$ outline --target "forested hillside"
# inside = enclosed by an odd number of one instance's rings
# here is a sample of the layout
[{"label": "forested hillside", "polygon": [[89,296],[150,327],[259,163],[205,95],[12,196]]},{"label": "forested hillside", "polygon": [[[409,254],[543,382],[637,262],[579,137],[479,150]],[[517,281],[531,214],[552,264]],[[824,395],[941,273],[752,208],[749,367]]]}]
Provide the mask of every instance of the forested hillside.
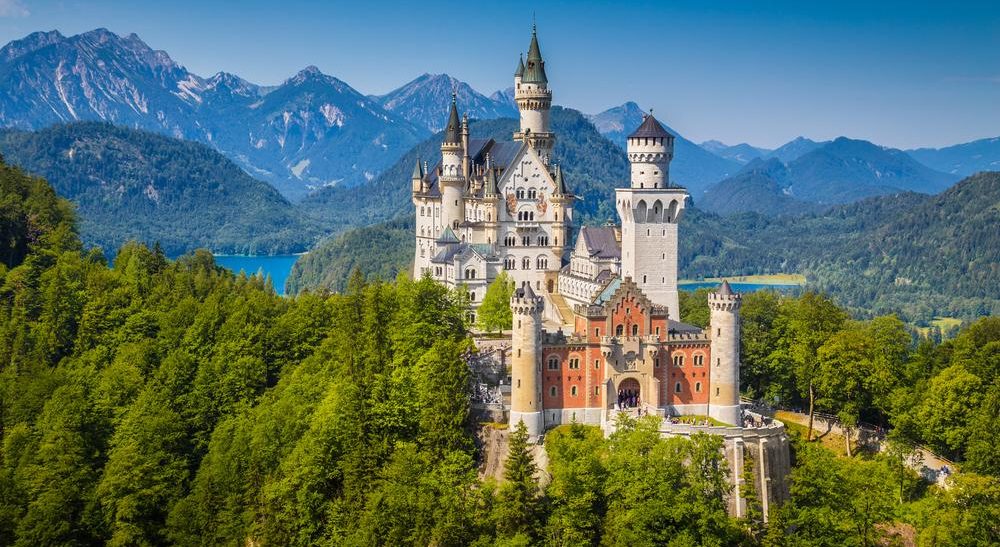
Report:
[{"label": "forested hillside", "polygon": [[0,150],[7,162],[48,179],[59,194],[76,203],[84,244],[100,246],[111,255],[126,241],[135,240],[151,245],[157,242],[168,255],[176,256],[202,246],[218,253],[239,254],[282,254],[307,250],[321,233],[320,224],[306,217],[269,185],[251,177],[225,157],[206,146],[142,131],[93,122],[83,122],[67,125],[57,125],[36,132],[0,130]]},{"label": "forested hillside", "polygon": [[[474,349],[465,334],[465,301],[432,281],[367,282],[355,275],[342,295],[280,298],[258,278],[234,277],[202,250],[171,262],[161,253],[133,243],[121,249],[112,268],[98,251],[82,252],[68,206],[42,181],[0,164],[0,405],[0,545],[542,545],[875,545],[889,540],[896,530],[908,530],[925,545],[989,545],[1000,541],[1000,466],[995,455],[999,331],[995,319],[972,326],[951,343],[912,349],[901,323],[890,317],[857,324],[845,321],[845,313],[815,294],[782,301],[763,293],[746,304],[748,385],[758,393],[803,393],[803,374],[813,371],[822,409],[860,411],[868,420],[886,417],[900,430],[902,443],[915,438],[946,449],[964,464],[950,491],[927,490],[898,460],[908,452],[838,458],[815,443],[793,441],[792,497],[764,527],[760,506],[751,503],[745,519],[727,517],[724,500],[733,481],[720,454],[718,437],[663,438],[652,417],[620,419],[616,433],[606,440],[597,429],[573,424],[546,434],[548,485],[540,485],[523,426],[509,432],[509,453],[501,482],[478,479],[466,352]],[[826,383],[826,378],[863,381],[862,388]]]}]

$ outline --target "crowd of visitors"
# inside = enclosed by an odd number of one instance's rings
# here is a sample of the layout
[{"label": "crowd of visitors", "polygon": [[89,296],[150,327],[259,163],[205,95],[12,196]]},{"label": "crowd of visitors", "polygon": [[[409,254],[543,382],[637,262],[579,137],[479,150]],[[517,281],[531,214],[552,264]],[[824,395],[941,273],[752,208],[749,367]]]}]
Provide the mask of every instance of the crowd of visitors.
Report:
[{"label": "crowd of visitors", "polygon": [[627,389],[623,390],[619,390],[617,406],[618,409],[631,408],[639,407],[641,403],[638,390]]}]

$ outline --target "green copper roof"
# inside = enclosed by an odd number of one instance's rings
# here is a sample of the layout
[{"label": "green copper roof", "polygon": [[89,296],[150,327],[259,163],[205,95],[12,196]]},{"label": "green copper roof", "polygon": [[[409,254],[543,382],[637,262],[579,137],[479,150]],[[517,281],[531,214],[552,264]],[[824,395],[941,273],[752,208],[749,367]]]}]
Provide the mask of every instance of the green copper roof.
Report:
[{"label": "green copper roof", "polygon": [[419,158],[417,158],[411,177],[411,178],[416,180],[423,179],[424,175],[422,165]]},{"label": "green copper roof", "polygon": [[518,66],[515,73],[515,77],[519,77],[523,76],[525,69],[525,68],[523,60],[523,55],[519,55],[519,61]]},{"label": "green copper roof", "polygon": [[461,143],[460,131],[461,127],[457,110],[456,98],[455,94],[453,94],[448,123],[447,122],[446,131],[444,142],[451,143]]},{"label": "green copper roof", "polygon": [[522,79],[522,83],[530,83],[543,84],[547,83],[547,79],[544,68],[544,61],[542,58],[538,44],[537,35],[536,31],[533,29],[531,42],[529,48],[525,70]]},{"label": "green copper roof", "polygon": [[452,229],[451,227],[447,227],[441,235],[436,241],[436,243],[441,244],[445,244],[460,243],[459,239]]}]

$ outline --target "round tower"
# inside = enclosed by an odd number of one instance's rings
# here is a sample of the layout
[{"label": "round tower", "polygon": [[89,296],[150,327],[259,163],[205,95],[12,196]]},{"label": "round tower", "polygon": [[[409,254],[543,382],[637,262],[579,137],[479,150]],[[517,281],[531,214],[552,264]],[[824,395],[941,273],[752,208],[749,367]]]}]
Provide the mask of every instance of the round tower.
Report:
[{"label": "round tower", "polygon": [[539,155],[545,158],[550,156],[554,146],[555,136],[550,130],[550,113],[552,94],[547,85],[547,77],[545,71],[545,63],[540,53],[536,30],[533,26],[531,41],[527,57],[522,69],[520,63],[515,77],[515,98],[520,114],[520,131],[514,135],[515,140],[524,140],[538,150]]},{"label": "round tower", "polygon": [[439,179],[441,195],[441,218],[443,226],[455,229],[465,219],[464,208],[465,164],[463,144],[462,126],[458,114],[455,94],[453,94],[449,118],[446,128],[444,139],[441,145],[442,165]]},{"label": "round tower", "polygon": [[709,416],[719,421],[736,426],[741,426],[740,398],[739,391],[740,361],[740,335],[739,312],[741,304],[741,296],[733,291],[725,280],[718,291],[709,293],[708,302],[710,309],[710,328],[711,346]]},{"label": "round tower", "polygon": [[632,134],[627,138],[627,155],[631,165],[631,188],[659,189],[668,187],[669,179],[669,164],[673,156],[674,136],[665,130],[655,119],[651,113],[644,117],[644,123]]},{"label": "round tower", "polygon": [[510,426],[515,427],[519,421],[523,421],[531,438],[537,438],[545,430],[541,402],[541,331],[544,303],[542,298],[535,295],[529,283],[524,286],[516,289],[511,300],[513,320],[512,337]]}]

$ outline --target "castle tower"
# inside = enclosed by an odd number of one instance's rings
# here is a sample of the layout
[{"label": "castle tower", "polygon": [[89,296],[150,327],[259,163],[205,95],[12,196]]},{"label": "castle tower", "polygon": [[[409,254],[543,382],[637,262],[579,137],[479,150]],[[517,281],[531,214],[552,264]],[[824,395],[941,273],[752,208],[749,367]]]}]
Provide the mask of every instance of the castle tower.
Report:
[{"label": "castle tower", "polygon": [[466,181],[465,175],[466,165],[463,134],[463,128],[458,115],[455,93],[453,94],[450,112],[444,139],[441,145],[442,161],[442,167],[439,179],[441,195],[441,223],[443,227],[449,227],[456,229],[465,218],[464,192]]},{"label": "castle tower", "polygon": [[513,429],[520,420],[524,422],[530,437],[537,438],[545,430],[541,402],[541,338],[543,299],[535,295],[529,282],[522,287],[516,289],[511,300],[511,307],[513,315],[511,373],[511,401],[510,424]]},{"label": "castle tower", "polygon": [[544,159],[550,157],[554,146],[555,136],[550,130],[550,112],[552,95],[549,89],[542,56],[538,44],[536,29],[533,26],[532,35],[526,62],[520,62],[514,80],[515,98],[520,114],[520,131],[514,134],[514,140],[527,142],[538,151],[539,156]]},{"label": "castle tower", "polygon": [[640,126],[627,138],[627,153],[631,166],[631,184],[629,188],[616,189],[616,208],[622,224],[622,277],[631,277],[653,303],[668,307],[670,319],[679,320],[679,305],[677,284],[678,268],[678,221],[683,211],[687,194],[686,189],[669,186],[669,163],[672,159],[674,138],[650,113]]},{"label": "castle tower", "polygon": [[718,291],[709,293],[711,347],[709,412],[709,416],[724,423],[741,427],[739,388],[740,364],[740,335],[739,312],[741,304],[741,296],[733,291],[725,280]]},{"label": "castle tower", "polygon": [[571,220],[574,197],[569,191],[565,183],[561,166],[557,165],[555,172],[555,180],[556,186],[550,200],[556,222],[552,229],[552,245],[561,258],[565,251],[568,247],[568,241],[567,233]]}]

